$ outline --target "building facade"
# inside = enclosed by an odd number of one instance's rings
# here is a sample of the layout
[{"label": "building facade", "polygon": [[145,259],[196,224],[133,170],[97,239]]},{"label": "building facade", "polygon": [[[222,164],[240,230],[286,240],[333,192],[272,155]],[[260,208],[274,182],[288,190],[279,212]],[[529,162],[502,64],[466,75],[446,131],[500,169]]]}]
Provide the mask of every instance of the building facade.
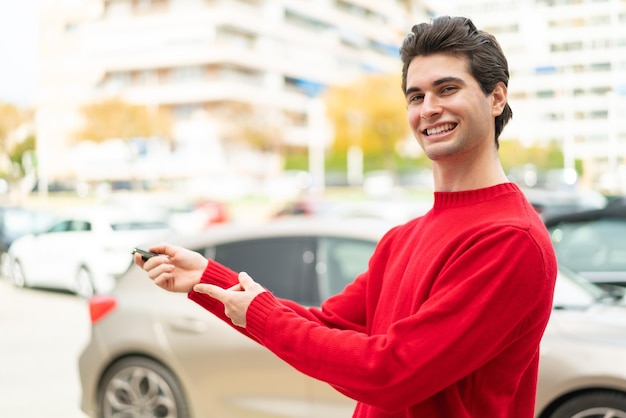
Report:
[{"label": "building facade", "polygon": [[509,95],[514,117],[503,133],[503,139],[517,139],[526,144],[556,142],[562,145],[566,168],[582,167],[581,184],[610,193],[626,193],[626,0],[450,0],[438,7],[438,13],[470,16],[478,27],[496,35],[508,58],[511,75]]},{"label": "building facade", "polygon": [[[394,72],[400,75],[399,45],[411,23],[428,18],[415,7],[409,12],[406,2],[361,0],[46,0],[41,8],[41,75],[39,108],[37,120],[41,175],[48,179],[92,176],[96,165],[79,154],[68,153],[67,149],[76,148],[71,136],[82,124],[79,110],[83,105],[113,98],[168,111],[174,122],[173,137],[176,152],[151,152],[169,161],[152,167],[161,175],[194,176],[236,168],[249,169],[256,164],[240,156],[245,147],[244,128],[275,132],[275,141],[292,146],[308,146],[313,142],[328,142],[330,134],[319,126],[319,104],[315,99],[327,88],[352,81],[364,74]],[[119,175],[129,175],[124,170],[118,169]],[[105,166],[99,175],[108,175]]]}]

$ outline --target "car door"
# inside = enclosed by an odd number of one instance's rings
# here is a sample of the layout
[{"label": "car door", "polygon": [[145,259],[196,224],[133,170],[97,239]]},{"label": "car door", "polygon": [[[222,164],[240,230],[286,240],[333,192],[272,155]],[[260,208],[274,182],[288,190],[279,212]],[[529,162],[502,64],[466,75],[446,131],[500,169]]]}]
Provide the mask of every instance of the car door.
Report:
[{"label": "car door", "polygon": [[[239,334],[195,304],[184,301],[184,305],[176,309],[175,316],[171,315],[167,319],[169,326],[164,328],[165,338],[178,359],[183,380],[194,381],[193,391],[207,394],[200,399],[201,405],[195,405],[200,411],[210,411],[217,416],[269,417],[290,416],[315,416],[310,413],[314,408],[310,385],[311,379],[300,373],[254,341]],[[193,249],[237,271],[245,271],[277,295],[304,302],[318,294],[317,289],[311,290],[311,286],[317,286],[314,271],[315,238],[309,237],[273,237],[264,239],[246,239],[224,243],[215,247]],[[329,418],[343,416],[330,414]]]},{"label": "car door", "polygon": [[319,300],[323,300],[342,291],[344,287],[354,280],[358,275],[367,269],[368,262],[376,246],[376,242],[372,240],[357,239],[344,237],[325,236],[321,236],[318,240],[316,261],[317,260],[316,268],[319,292]]},{"label": "car door", "polygon": [[78,261],[83,252],[87,251],[87,247],[90,243],[89,235],[91,228],[90,222],[78,219],[67,219],[57,223],[44,233],[35,236],[31,253],[28,257],[28,266],[24,265],[27,277],[37,281],[38,285],[70,289],[76,274]]},{"label": "car door", "polygon": [[43,232],[35,234],[27,240],[24,240],[24,245],[17,247],[15,256],[19,261],[29,282],[36,285],[47,285],[50,281],[50,277],[57,269],[55,266],[59,263],[58,256],[58,247],[54,246],[54,242],[60,234],[66,233],[71,227],[71,220],[66,219],[54,223],[50,228]]},{"label": "car door", "polygon": [[[357,239],[345,237],[329,236],[320,236],[317,241],[316,258],[317,288],[319,292],[317,297],[321,301],[340,292],[361,273],[367,270],[368,262],[376,246],[376,242],[372,240]],[[307,388],[313,400],[314,416],[350,417],[356,402],[344,396],[327,385],[311,379]]]},{"label": "car door", "polygon": [[317,238],[310,236],[285,236],[251,239],[221,244],[215,248],[212,258],[236,271],[245,271],[258,282],[271,291],[278,297],[292,300],[305,305],[318,305],[320,301],[316,272],[316,250]]},{"label": "car door", "polygon": [[[294,300],[304,305],[319,306],[323,300],[340,292],[361,273],[367,269],[368,262],[376,246],[377,241],[338,236],[318,235],[320,236],[281,237],[253,240],[218,246],[215,251],[214,258],[237,271],[246,271],[256,280],[280,297]],[[303,378],[291,370],[285,371],[285,376],[292,376],[288,380],[304,385],[306,396],[301,402],[306,408],[306,416],[342,417],[350,416],[355,406],[355,402],[341,394],[325,383],[309,378]],[[279,365],[281,369],[285,366]]]}]

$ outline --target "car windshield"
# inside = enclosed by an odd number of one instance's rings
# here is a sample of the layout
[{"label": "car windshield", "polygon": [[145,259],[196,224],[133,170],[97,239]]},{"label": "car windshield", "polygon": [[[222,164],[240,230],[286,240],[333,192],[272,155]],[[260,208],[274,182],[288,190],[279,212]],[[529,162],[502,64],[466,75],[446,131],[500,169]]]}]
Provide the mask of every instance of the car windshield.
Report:
[{"label": "car windshield", "polygon": [[112,230],[117,231],[144,230],[163,229],[169,228],[167,222],[163,221],[131,221],[111,223]]},{"label": "car windshield", "polygon": [[549,229],[559,263],[568,267],[577,272],[618,272],[626,270],[626,242],[624,238],[626,234],[626,222],[622,219],[601,219],[597,220],[572,222],[562,222]]},{"label": "car windshield", "polygon": [[5,232],[8,237],[13,240],[20,236],[30,233],[37,232],[44,229],[51,220],[53,215],[47,215],[43,213],[32,212],[28,210],[20,209],[14,209],[6,210],[4,224],[5,222]]},{"label": "car windshield", "polygon": [[597,302],[610,301],[615,301],[622,298],[623,293],[615,291],[608,291],[592,283],[583,277],[565,267],[560,266],[555,288],[554,301],[553,305],[555,309],[584,309]]}]

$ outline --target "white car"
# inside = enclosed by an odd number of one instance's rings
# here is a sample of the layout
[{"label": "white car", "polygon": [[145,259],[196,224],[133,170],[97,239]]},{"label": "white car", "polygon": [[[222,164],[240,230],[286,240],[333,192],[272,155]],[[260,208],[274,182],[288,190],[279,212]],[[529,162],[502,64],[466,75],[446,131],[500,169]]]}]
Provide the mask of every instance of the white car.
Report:
[{"label": "white car", "polygon": [[8,276],[17,287],[38,287],[68,290],[86,298],[98,293],[109,293],[115,286],[116,280],[128,267],[132,259],[131,252],[134,246],[147,240],[156,240],[164,238],[170,231],[169,219],[161,213],[149,213],[145,211],[135,215],[129,208],[91,207],[71,210],[63,214],[44,232],[25,235],[13,242],[8,251]]}]

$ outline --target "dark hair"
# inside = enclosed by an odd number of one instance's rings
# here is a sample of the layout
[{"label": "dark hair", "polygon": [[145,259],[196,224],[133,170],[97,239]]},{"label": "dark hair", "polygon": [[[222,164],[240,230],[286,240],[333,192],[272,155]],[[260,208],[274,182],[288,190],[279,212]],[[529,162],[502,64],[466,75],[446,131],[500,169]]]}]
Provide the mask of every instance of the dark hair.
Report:
[{"label": "dark hair", "polygon": [[[508,88],[509,73],[507,60],[500,46],[494,36],[484,31],[478,30],[470,18],[443,16],[433,19],[431,23],[422,23],[413,26],[410,34],[406,36],[400,49],[400,55],[403,63],[402,74],[402,90],[406,93],[408,68],[413,58],[438,53],[462,54],[468,58],[469,66],[469,71],[479,84],[485,94],[493,93],[496,83],[503,82]],[[505,125],[512,117],[512,110],[507,102],[501,114],[495,118],[495,138],[496,146],[499,147],[498,139]]]}]

